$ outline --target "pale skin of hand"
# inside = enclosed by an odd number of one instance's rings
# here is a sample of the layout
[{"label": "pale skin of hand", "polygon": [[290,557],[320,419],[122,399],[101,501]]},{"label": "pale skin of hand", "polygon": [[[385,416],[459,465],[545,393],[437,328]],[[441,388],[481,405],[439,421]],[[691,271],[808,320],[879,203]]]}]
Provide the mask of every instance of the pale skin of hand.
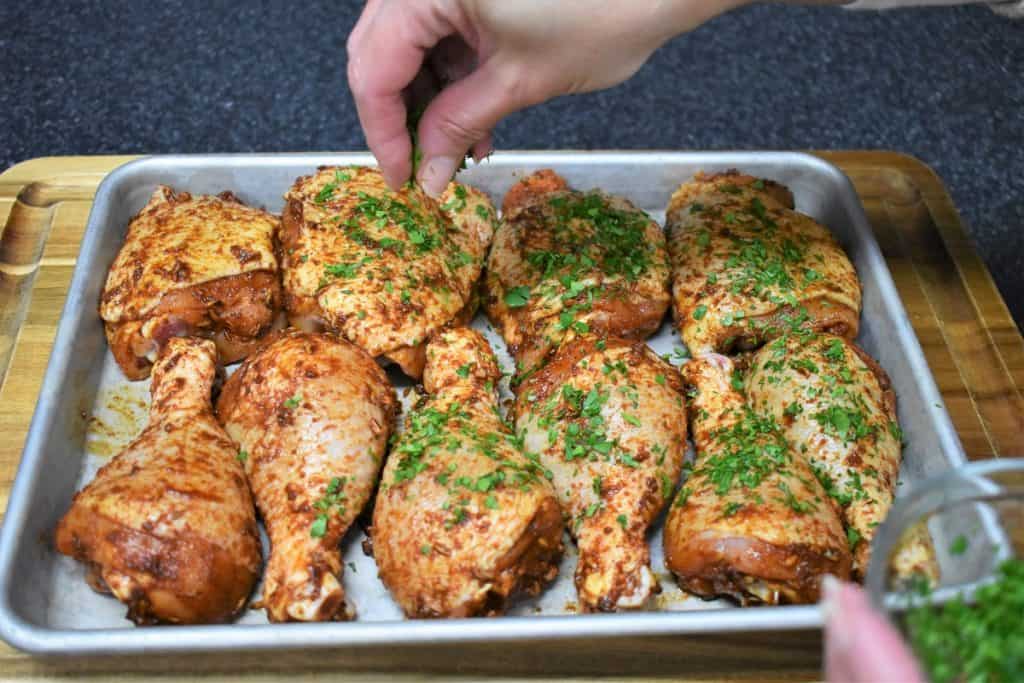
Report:
[{"label": "pale skin of hand", "polygon": [[482,158],[490,149],[490,131],[505,115],[560,95],[610,88],[632,76],[662,43],[745,1],[741,0],[677,0],[658,2],[619,2],[615,0],[562,0],[556,4],[541,0],[369,0],[348,41],[348,80],[370,148],[377,158],[388,184],[395,189],[410,177],[412,144],[406,129],[407,103],[411,96],[414,106],[430,98],[438,88],[434,73],[449,83],[430,102],[419,123],[418,138],[423,157],[418,180],[429,193],[439,195],[468,150]]},{"label": "pale skin of hand", "polygon": [[831,683],[875,683],[879,681],[898,681],[902,683],[927,683],[911,651],[898,632],[872,605],[864,590],[853,584],[839,582],[832,577],[825,577],[822,606],[825,619],[825,677]]},{"label": "pale skin of hand", "polygon": [[[662,43],[750,0],[657,0],[624,3],[617,0],[515,0],[369,0],[348,41],[348,79],[370,150],[374,153],[389,185],[396,190],[410,177],[412,145],[406,126],[408,107],[428,105],[417,128],[422,157],[417,180],[431,194],[438,196],[468,152],[478,160],[490,151],[492,129],[505,115],[558,96],[599,90],[619,84],[633,75]],[[833,4],[842,0],[805,0],[805,4]]]}]

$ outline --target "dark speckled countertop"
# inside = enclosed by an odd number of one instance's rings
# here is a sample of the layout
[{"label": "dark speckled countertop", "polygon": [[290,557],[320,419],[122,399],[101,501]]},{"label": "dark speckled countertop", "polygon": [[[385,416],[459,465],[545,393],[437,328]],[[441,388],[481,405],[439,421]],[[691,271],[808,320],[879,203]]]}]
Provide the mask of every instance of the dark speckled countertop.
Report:
[{"label": "dark speckled countertop", "polygon": [[[837,9],[774,6],[754,6],[721,18],[667,45],[628,83],[611,91],[562,99],[510,117],[496,131],[497,148],[894,149],[914,155],[933,166],[946,183],[1020,325],[1024,317],[1024,22],[1011,22],[981,7],[902,10],[885,13],[855,13]],[[345,81],[345,39],[358,14],[361,2],[100,2],[0,2],[0,48],[4,80],[0,95],[0,170],[31,157],[68,154],[346,150],[365,147]]]}]

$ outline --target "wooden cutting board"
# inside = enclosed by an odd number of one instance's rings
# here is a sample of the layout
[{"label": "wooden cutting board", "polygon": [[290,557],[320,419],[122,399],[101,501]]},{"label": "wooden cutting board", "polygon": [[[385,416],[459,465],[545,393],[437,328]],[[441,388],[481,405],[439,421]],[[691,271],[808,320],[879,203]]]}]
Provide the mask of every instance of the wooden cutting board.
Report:
[{"label": "wooden cutting board", "polygon": [[[981,259],[977,254],[940,179],[926,166],[911,157],[889,152],[823,152],[818,155],[844,169],[857,189],[929,363],[969,458],[978,459],[1024,454],[1024,342]],[[343,673],[352,680],[420,679],[451,675],[498,680],[509,677],[567,676],[692,680],[804,680],[820,678],[820,633],[801,632],[581,640],[511,644],[206,655],[43,659],[27,656],[0,642],[0,677],[4,680],[51,680],[71,676],[123,681],[160,675],[220,681],[255,678],[307,680],[328,672]],[[108,171],[135,157],[47,157],[24,162],[0,174],[0,372],[4,378],[0,394],[0,507],[5,508],[44,372],[95,190]]]}]

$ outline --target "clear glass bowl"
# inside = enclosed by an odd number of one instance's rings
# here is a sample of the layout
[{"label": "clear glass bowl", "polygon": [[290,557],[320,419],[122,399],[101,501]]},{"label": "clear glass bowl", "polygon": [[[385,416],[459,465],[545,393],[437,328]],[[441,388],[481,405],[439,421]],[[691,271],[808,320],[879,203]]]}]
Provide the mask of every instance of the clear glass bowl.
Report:
[{"label": "clear glass bowl", "polygon": [[[1024,661],[1024,653],[1017,653],[1015,658],[1006,652],[1007,638],[978,636],[988,628],[978,614],[992,615],[993,610],[978,608],[976,601],[1001,611],[998,633],[1005,635],[1007,625],[1017,624],[1015,644],[1024,644],[1024,609],[1005,614],[1007,606],[1020,604],[1024,598],[1024,586],[1019,586],[1006,597],[1002,595],[1010,584],[1000,583],[998,588],[983,588],[1001,580],[1007,561],[1018,563],[1024,559],[1024,459],[1000,459],[975,462],[925,481],[897,500],[877,533],[865,583],[875,606],[884,611],[925,659],[925,665],[943,658],[988,657],[993,661]],[[925,524],[933,546],[937,571],[926,578],[897,570],[895,561],[912,531]],[[994,651],[974,655],[987,647]],[[937,614],[947,615],[941,619],[931,617]]]}]

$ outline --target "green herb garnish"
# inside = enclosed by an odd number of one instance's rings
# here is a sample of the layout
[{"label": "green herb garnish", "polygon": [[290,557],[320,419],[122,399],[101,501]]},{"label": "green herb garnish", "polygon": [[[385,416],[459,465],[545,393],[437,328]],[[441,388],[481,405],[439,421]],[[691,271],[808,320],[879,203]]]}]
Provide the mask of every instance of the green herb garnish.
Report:
[{"label": "green herb garnish", "polygon": [[926,580],[919,579],[914,589],[918,600],[904,615],[904,622],[909,639],[929,678],[937,683],[956,681],[1005,682],[1024,680],[1024,561],[1012,558],[1001,565],[993,582],[980,586],[971,598],[958,596],[943,604],[931,604],[931,590]]},{"label": "green herb garnish", "polygon": [[529,287],[525,286],[517,286],[509,290],[506,294],[504,300],[507,306],[511,308],[519,308],[525,306],[529,300],[531,292]]}]

